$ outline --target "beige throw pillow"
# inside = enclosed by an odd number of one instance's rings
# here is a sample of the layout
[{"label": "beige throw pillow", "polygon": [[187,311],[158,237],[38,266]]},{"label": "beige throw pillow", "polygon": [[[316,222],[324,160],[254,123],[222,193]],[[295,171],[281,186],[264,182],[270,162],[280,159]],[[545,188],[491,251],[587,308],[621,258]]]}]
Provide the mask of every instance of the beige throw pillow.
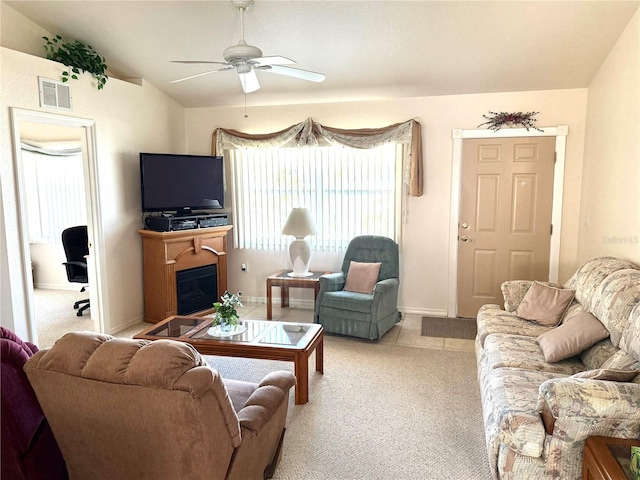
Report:
[{"label": "beige throw pillow", "polygon": [[626,382],[632,380],[640,371],[636,370],[605,369],[594,369],[580,372],[571,376],[573,378],[578,378],[613,381],[620,382]]},{"label": "beige throw pillow", "polygon": [[550,363],[556,362],[576,355],[609,335],[607,329],[592,315],[588,312],[583,312],[561,325],[537,337],[536,341],[540,345],[546,361]]},{"label": "beige throw pillow", "polygon": [[346,291],[369,294],[373,293],[373,289],[378,280],[378,277],[381,263],[366,263],[351,261],[348,272],[344,289]]},{"label": "beige throw pillow", "polygon": [[534,282],[515,311],[517,316],[537,323],[546,326],[552,327],[556,326],[561,322],[563,315],[573,300],[575,292],[574,290],[562,289],[546,285],[539,282]]}]

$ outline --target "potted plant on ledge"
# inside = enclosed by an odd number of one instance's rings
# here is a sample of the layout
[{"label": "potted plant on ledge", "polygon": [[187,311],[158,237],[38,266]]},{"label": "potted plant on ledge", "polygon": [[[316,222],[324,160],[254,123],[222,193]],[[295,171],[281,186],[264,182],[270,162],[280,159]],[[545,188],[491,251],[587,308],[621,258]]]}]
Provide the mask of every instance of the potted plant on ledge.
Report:
[{"label": "potted plant on ledge", "polygon": [[102,90],[108,78],[106,74],[107,67],[105,58],[100,56],[91,46],[77,40],[73,42],[69,42],[63,39],[59,34],[52,38],[42,37],[46,42],[44,48],[47,53],[46,58],[63,64],[68,67],[68,70],[62,73],[62,83],[67,82],[70,78],[77,79],[79,74],[86,72],[91,73],[98,83],[97,86],[98,90]]}]

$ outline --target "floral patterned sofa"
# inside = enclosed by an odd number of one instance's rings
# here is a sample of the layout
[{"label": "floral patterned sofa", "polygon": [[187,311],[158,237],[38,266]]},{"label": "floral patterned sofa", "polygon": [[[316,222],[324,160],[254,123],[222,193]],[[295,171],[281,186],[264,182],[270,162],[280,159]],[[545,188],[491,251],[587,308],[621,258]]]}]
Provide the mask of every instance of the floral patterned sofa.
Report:
[{"label": "floral patterned sofa", "polygon": [[[529,281],[509,281],[502,285],[504,309],[497,305],[485,305],[478,311],[476,349],[488,454],[494,477],[502,479],[579,479],[581,475],[583,446],[586,438],[595,435],[640,439],[640,315],[640,266],[612,257],[601,257],[589,261],[580,267],[564,287]],[[561,314],[559,326],[544,325],[518,316],[519,308],[535,283],[562,293],[572,290],[571,297]],[[567,358],[548,362],[542,339],[572,327],[579,334],[586,329],[580,321],[588,315],[599,329],[603,327],[605,338]],[[566,343],[575,348],[572,338]]]}]

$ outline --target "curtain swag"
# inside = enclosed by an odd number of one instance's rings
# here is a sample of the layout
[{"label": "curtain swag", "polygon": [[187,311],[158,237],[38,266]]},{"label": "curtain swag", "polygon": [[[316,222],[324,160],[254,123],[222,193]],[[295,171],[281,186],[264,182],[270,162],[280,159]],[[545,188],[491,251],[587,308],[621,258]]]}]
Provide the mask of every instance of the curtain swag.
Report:
[{"label": "curtain swag", "polygon": [[82,154],[82,149],[78,142],[51,142],[47,143],[33,142],[27,142],[23,141],[21,144],[21,149],[23,150],[50,156],[72,156]]},{"label": "curtain swag", "polygon": [[412,196],[423,196],[423,171],[421,125],[414,119],[380,128],[366,129],[341,129],[324,126],[309,118],[302,122],[273,133],[257,134],[250,134],[230,129],[216,128],[213,133],[212,144],[212,155],[222,154],[224,149],[237,148],[280,147],[289,144],[300,146],[318,146],[320,139],[332,145],[341,145],[360,149],[374,148],[388,142],[410,143],[408,193]]}]

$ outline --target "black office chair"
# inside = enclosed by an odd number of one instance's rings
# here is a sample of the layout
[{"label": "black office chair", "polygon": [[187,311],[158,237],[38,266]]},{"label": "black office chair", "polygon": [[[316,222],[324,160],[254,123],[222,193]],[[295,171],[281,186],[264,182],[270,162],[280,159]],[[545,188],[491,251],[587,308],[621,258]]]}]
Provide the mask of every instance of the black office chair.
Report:
[{"label": "black office chair", "polygon": [[[85,256],[89,254],[88,241],[87,226],[78,226],[65,229],[62,233],[62,244],[68,261],[63,263],[66,268],[67,277],[69,282],[77,283],[88,284],[88,280],[87,265]],[[90,307],[90,299],[80,300],[74,303],[74,309],[78,309],[77,316],[82,316],[84,311]],[[89,287],[83,286],[80,291],[83,292]]]}]

